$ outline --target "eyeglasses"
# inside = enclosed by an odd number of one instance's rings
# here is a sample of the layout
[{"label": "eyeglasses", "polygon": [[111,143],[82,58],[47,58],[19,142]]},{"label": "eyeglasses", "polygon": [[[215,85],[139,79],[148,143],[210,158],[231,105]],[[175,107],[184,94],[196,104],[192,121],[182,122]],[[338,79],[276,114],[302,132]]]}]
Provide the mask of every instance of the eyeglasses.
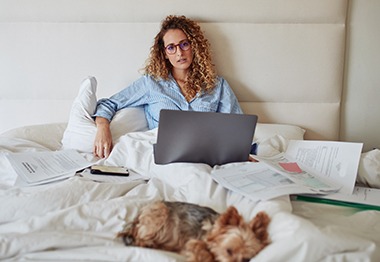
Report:
[{"label": "eyeglasses", "polygon": [[190,49],[191,45],[189,41],[190,40],[184,40],[177,44],[170,44],[165,47],[165,50],[167,54],[171,55],[176,53],[177,51],[177,46],[179,46],[179,47],[182,51],[186,51]]}]

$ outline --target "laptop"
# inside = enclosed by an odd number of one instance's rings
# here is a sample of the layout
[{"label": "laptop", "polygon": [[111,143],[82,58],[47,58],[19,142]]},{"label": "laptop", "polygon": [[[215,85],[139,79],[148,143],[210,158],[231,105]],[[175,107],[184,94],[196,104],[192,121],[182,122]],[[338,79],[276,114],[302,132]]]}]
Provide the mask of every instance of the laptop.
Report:
[{"label": "laptop", "polygon": [[182,111],[178,110],[161,110],[158,128],[157,142],[154,146],[154,159],[156,164],[166,164],[178,162],[199,163],[205,163],[211,166],[224,164],[234,162],[240,162],[248,160],[254,133],[258,119],[257,115],[219,113],[211,112]]}]

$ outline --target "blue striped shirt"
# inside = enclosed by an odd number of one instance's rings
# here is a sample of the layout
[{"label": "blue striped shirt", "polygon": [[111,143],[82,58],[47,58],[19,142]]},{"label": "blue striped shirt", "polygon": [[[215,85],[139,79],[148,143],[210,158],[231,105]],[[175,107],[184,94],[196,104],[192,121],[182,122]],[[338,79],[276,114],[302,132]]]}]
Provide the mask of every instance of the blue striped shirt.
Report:
[{"label": "blue striped shirt", "polygon": [[103,117],[111,121],[117,111],[127,107],[143,107],[148,124],[149,130],[158,127],[160,109],[164,109],[211,112],[234,113],[243,113],[235,95],[226,80],[218,76],[217,86],[210,92],[198,93],[189,103],[182,94],[180,88],[172,76],[167,80],[156,80],[152,77],[148,75],[144,75],[126,88],[106,99],[99,99],[94,117],[98,116]]}]

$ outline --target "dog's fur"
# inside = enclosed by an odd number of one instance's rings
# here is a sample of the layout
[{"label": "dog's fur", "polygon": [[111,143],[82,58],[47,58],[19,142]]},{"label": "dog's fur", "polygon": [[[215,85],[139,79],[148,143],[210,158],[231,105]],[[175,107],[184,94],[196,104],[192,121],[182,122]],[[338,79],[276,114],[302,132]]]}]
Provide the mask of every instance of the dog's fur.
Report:
[{"label": "dog's fur", "polygon": [[269,242],[267,228],[271,218],[264,212],[260,212],[247,224],[234,206],[230,206],[224,213],[219,214],[210,208],[188,203],[180,202],[173,202],[157,201],[142,208],[139,214],[132,223],[127,224],[123,231],[118,234],[118,237],[122,237],[126,245],[138,246],[159,249],[176,252],[185,255],[188,261],[201,261],[205,262],[212,261],[248,261],[266,246]]}]

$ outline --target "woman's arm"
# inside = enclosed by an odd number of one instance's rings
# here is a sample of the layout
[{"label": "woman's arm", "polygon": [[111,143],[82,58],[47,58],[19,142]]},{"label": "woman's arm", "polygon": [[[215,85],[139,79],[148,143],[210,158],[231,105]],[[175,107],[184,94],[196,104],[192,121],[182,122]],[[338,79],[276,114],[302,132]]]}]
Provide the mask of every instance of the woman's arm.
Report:
[{"label": "woman's arm", "polygon": [[151,80],[149,77],[143,76],[128,87],[124,89],[107,99],[100,99],[97,104],[97,107],[95,112],[92,116],[95,120],[97,131],[94,143],[93,150],[94,155],[102,158],[104,157],[108,157],[111,151],[113,146],[112,141],[112,136],[110,128],[110,123],[112,119],[116,112],[124,108],[132,106],[143,106],[146,102],[146,94],[148,91],[151,84],[150,82]]},{"label": "woman's arm", "polygon": [[92,117],[100,117],[105,118],[111,121],[115,114],[120,110],[124,108],[131,107],[137,107],[142,106],[146,104],[148,99],[147,94],[152,85],[154,85],[154,81],[148,76],[143,76],[137,80],[127,87],[123,89],[117,93],[108,98],[103,98],[98,100],[96,110]]},{"label": "woman's arm", "polygon": [[218,112],[226,113],[230,113],[241,114],[243,113],[237,98],[234,93],[227,81],[221,77],[219,77],[220,85],[221,91],[219,104],[218,108]]}]

